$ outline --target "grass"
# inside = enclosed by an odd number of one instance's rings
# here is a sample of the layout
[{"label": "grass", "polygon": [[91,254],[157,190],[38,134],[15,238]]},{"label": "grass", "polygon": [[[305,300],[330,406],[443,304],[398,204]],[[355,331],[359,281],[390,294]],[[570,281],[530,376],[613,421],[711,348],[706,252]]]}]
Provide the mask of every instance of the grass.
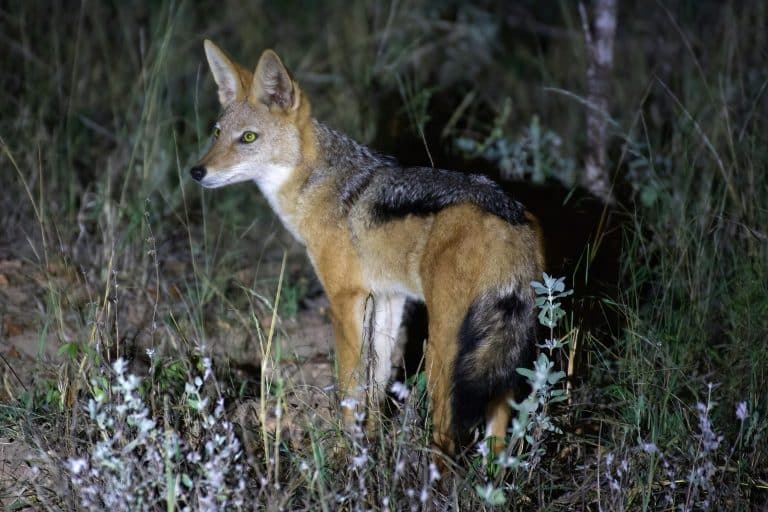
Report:
[{"label": "grass", "polygon": [[[607,211],[602,224],[590,216],[588,234],[575,243],[571,234],[589,206],[572,184],[583,149],[584,54],[574,6],[560,1],[555,9],[502,2],[435,4],[411,1],[384,3],[255,3],[223,9],[216,3],[83,3],[73,8],[42,2],[15,2],[0,8],[1,110],[0,127],[0,311],[3,375],[0,435],[7,440],[0,482],[2,504],[17,510],[88,508],[88,485],[96,481],[94,508],[103,507],[107,474],[73,483],[73,461],[92,461],[96,445],[110,439],[127,473],[149,483],[142,497],[145,508],[216,508],[225,497],[247,509],[321,510],[490,509],[504,498],[506,508],[528,510],[760,510],[768,501],[765,437],[768,426],[768,359],[763,344],[768,330],[768,180],[766,40],[767,8],[757,1],[745,5],[682,1],[642,6],[621,5],[611,117],[618,208]],[[254,63],[262,48],[275,47],[308,91],[317,117],[410,163],[485,170],[540,181],[558,192],[527,205],[543,219],[549,241],[569,239],[568,253],[552,253],[553,271],[576,289],[559,335],[576,345],[580,371],[567,405],[553,403],[545,415],[560,432],[537,428],[535,442],[522,442],[521,459],[494,466],[472,451],[438,479],[430,462],[423,374],[408,378],[408,396],[394,401],[371,442],[340,431],[332,384],[333,358],[322,296],[303,251],[281,227],[262,198],[248,186],[205,192],[187,179],[187,170],[204,149],[219,106],[202,55],[202,37],[211,37],[241,61]],[[152,430],[117,411],[130,393],[131,413],[153,422]],[[101,426],[93,398],[118,422]],[[119,381],[131,373],[142,378],[130,391]],[[147,478],[150,455],[157,471]]]}]

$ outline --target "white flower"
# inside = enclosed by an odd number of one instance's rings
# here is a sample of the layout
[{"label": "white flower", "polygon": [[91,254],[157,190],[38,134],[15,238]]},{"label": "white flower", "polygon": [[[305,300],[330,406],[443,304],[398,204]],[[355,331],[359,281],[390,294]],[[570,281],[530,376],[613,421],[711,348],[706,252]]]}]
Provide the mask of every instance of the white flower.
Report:
[{"label": "white flower", "polygon": [[130,374],[123,379],[118,378],[118,383],[124,391],[127,394],[134,390],[138,388],[140,384],[140,380],[136,375]]},{"label": "white flower", "polygon": [[403,401],[407,399],[410,394],[410,390],[408,388],[403,382],[396,381],[391,384],[390,390],[397,398],[399,401]]},{"label": "white flower", "polygon": [[747,403],[744,401],[742,401],[737,404],[736,411],[736,415],[739,420],[742,421],[746,420],[749,415],[747,407]]},{"label": "white flower", "polygon": [[497,457],[496,463],[504,467],[511,468],[515,469],[521,466],[521,460],[517,457],[509,455],[503,452]]},{"label": "white flower", "polygon": [[478,444],[477,449],[478,454],[484,458],[488,456],[490,450],[487,442],[482,442]]},{"label": "white flower", "polygon": [[127,366],[127,362],[123,359],[122,358],[118,358],[113,364],[113,368],[116,374],[121,375],[123,375]]},{"label": "white flower", "polygon": [[434,462],[430,462],[429,467],[429,482],[432,483],[440,479],[441,475],[435,463]]},{"label": "white flower", "polygon": [[477,485],[476,489],[481,498],[486,499],[484,500],[489,500],[491,496],[496,490],[492,484],[489,483],[484,486]]},{"label": "white flower", "polygon": [[359,468],[364,466],[368,459],[367,451],[364,447],[359,455],[352,458],[352,462],[354,467]]},{"label": "white flower", "polygon": [[79,459],[70,459],[68,462],[69,469],[74,475],[78,475],[83,469],[85,469],[88,465],[87,459],[81,458]]},{"label": "white flower", "polygon": [[224,400],[223,398],[219,398],[216,403],[216,407],[214,413],[214,417],[218,418],[222,416],[224,412]]},{"label": "white flower", "polygon": [[155,426],[155,422],[152,420],[145,418],[141,418],[138,425],[141,433],[146,433],[152,430]]}]

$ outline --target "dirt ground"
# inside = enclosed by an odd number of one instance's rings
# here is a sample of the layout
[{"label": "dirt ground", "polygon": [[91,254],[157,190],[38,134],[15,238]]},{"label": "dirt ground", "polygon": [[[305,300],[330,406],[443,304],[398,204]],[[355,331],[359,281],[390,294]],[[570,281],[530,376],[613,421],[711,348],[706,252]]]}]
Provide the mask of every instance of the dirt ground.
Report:
[{"label": "dirt ground", "polygon": [[[102,300],[72,268],[52,262],[47,268],[15,258],[0,261],[0,375],[2,382],[0,406],[16,408],[17,399],[43,381],[58,383],[66,355],[59,352],[65,344],[93,339],[94,322],[83,321],[82,304]],[[285,382],[285,402],[279,425],[285,439],[301,439],[308,422],[335,422],[334,371],[332,349],[332,335],[325,297],[321,295],[301,307],[292,318],[278,320],[276,341],[281,343],[279,361],[267,374],[270,379],[279,375]],[[18,482],[34,482],[41,466],[51,462],[46,455],[21,439],[18,431],[4,428],[0,438],[0,496],[5,507],[14,502],[14,497],[23,495],[29,490],[19,487]],[[206,344],[215,365],[225,364],[234,370],[234,375],[258,383],[261,363],[257,341],[234,321],[223,325],[217,325],[216,332],[207,336]],[[136,300],[133,307],[120,308],[120,327],[133,344],[132,352],[142,357],[149,344],[164,336],[148,333],[153,314],[146,301]],[[246,449],[258,430],[258,400],[245,398],[231,412],[235,421],[243,426]],[[266,313],[258,320],[268,329],[272,316]],[[271,411],[267,429],[275,431],[275,414]],[[142,365],[135,361],[133,367],[140,376]],[[54,315],[46,315],[46,311],[60,312]],[[174,290],[164,290],[170,296]],[[164,346],[166,351],[175,347]]]}]

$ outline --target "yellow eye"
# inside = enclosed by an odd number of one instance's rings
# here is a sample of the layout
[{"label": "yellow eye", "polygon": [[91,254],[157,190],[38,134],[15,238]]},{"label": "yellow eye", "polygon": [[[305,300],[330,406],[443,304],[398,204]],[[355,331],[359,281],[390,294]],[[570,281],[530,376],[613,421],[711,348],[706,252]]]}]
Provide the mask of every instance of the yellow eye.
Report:
[{"label": "yellow eye", "polygon": [[247,131],[242,134],[241,139],[242,143],[250,143],[255,141],[257,137],[256,133],[251,131]]},{"label": "yellow eye", "polygon": [[215,127],[213,131],[213,137],[218,139],[221,134],[221,130],[219,127]]}]

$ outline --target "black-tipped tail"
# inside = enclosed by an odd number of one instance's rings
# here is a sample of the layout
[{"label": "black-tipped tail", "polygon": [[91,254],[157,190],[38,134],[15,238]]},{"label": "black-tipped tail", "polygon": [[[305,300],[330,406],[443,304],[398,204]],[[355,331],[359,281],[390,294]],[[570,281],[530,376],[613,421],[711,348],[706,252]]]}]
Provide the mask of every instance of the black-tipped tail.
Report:
[{"label": "black-tipped tail", "polygon": [[459,336],[459,347],[454,370],[454,385],[452,398],[454,427],[457,439],[461,439],[484,419],[489,401],[509,391],[524,391],[526,386],[523,378],[516,371],[516,367],[529,367],[534,356],[535,340],[535,320],[533,296],[527,291],[514,290],[504,292],[494,291],[484,293],[473,302],[462,324]]}]

